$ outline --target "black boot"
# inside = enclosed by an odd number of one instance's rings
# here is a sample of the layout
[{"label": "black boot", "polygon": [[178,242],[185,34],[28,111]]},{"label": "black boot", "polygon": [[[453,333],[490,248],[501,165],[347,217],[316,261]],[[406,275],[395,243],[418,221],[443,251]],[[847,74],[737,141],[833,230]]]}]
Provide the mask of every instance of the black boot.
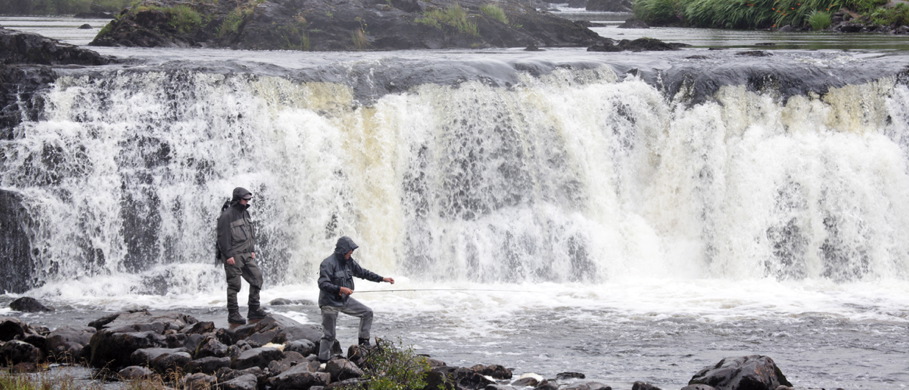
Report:
[{"label": "black boot", "polygon": [[361,346],[368,347],[370,346],[369,342],[369,338],[358,338],[358,344]]},{"label": "black boot", "polygon": [[231,324],[236,324],[241,325],[246,324],[246,320],[240,315],[238,311],[230,311],[228,317],[228,322]]},{"label": "black boot", "polygon": [[266,318],[266,317],[269,313],[263,309],[259,307],[249,307],[248,313],[247,317],[251,320],[258,320]]}]

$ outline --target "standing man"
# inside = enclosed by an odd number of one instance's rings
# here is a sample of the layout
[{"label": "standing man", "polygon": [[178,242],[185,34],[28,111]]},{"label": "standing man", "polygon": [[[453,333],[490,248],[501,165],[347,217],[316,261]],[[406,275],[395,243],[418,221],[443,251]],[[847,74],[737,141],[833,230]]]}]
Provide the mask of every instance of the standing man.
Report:
[{"label": "standing man", "polygon": [[360,266],[352,257],[353,251],[358,248],[351,238],[344,236],[338,239],[334,253],[321,262],[318,283],[320,291],[318,303],[322,312],[323,338],[321,338],[318,359],[323,362],[329,361],[331,348],[337,338],[335,332],[338,313],[343,313],[360,318],[358,337],[358,343],[365,346],[369,345],[370,332],[373,316],[373,310],[349,296],[354,293],[354,285],[353,276],[375,282],[386,282],[394,284],[394,279],[380,276]]},{"label": "standing man", "polygon": [[233,190],[232,199],[229,207],[222,211],[217,224],[217,244],[226,271],[228,320],[230,324],[245,324],[246,320],[240,315],[238,306],[237,295],[241,289],[241,277],[249,283],[248,312],[248,318],[252,320],[265,318],[267,313],[260,308],[259,295],[263,282],[262,274],[256,263],[255,244],[255,232],[248,210],[249,202],[252,198],[252,193],[242,187],[238,187]]}]

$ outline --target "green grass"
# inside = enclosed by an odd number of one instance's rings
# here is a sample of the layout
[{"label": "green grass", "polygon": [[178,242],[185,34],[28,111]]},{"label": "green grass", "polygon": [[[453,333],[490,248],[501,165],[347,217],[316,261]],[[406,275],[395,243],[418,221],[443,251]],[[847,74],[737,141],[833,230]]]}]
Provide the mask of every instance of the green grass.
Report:
[{"label": "green grass", "polygon": [[816,31],[823,30],[829,27],[832,23],[831,13],[824,11],[813,11],[808,17],[808,23],[812,29]]},{"label": "green grass", "polygon": [[480,8],[481,13],[492,19],[496,20],[504,24],[508,24],[508,20],[506,15],[504,11],[501,7],[491,4],[487,4],[485,5],[481,5]]},{"label": "green grass", "polygon": [[412,348],[397,348],[391,342],[379,339],[376,346],[365,354],[365,361],[363,365],[365,384],[364,388],[368,390],[400,390],[421,389],[427,386],[426,377],[430,369],[428,361],[425,357],[416,355]]},{"label": "green grass", "polygon": [[873,12],[870,17],[872,22],[879,25],[888,25],[892,26],[905,25],[909,25],[909,4],[901,3],[891,8],[881,8]]},{"label": "green grass", "polygon": [[896,24],[903,20],[899,11],[894,11],[897,7],[886,9],[880,8],[888,0],[636,0],[634,6],[635,17],[650,24],[659,25],[674,24],[695,27],[741,29],[766,28],[777,28],[789,25],[796,27],[811,27],[817,29],[825,24],[827,17],[843,8],[862,14],[874,13],[880,17],[874,20],[885,24]]},{"label": "green grass", "polygon": [[434,9],[424,12],[423,16],[416,18],[415,22],[430,26],[435,28],[440,29],[446,26],[451,28],[461,33],[475,36],[479,35],[477,24],[469,18],[468,12],[458,4],[454,4],[443,10],[438,9]]}]

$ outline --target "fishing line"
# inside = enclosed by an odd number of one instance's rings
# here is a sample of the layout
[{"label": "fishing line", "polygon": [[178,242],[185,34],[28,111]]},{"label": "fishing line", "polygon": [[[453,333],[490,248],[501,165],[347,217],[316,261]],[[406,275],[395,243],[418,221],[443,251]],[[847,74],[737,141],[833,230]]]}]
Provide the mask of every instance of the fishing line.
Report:
[{"label": "fishing line", "polygon": [[467,292],[535,292],[528,290],[518,290],[496,289],[467,289],[445,288],[432,288],[428,289],[400,289],[378,290],[354,291],[355,294],[364,293],[375,293],[398,292],[412,292],[435,291],[444,291]]}]

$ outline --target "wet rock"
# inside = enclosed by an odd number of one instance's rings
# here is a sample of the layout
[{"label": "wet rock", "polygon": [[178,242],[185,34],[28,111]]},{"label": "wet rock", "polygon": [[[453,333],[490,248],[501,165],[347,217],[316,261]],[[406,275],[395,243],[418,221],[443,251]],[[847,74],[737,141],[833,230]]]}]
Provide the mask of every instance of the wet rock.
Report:
[{"label": "wet rock", "polygon": [[269,305],[275,306],[290,305],[296,305],[315,306],[316,304],[311,300],[301,299],[293,300],[285,298],[276,298],[269,302]]},{"label": "wet rock", "polygon": [[181,348],[144,348],[134,351],[131,355],[131,361],[137,365],[146,365],[150,368],[160,373],[165,373],[170,370],[181,369],[189,363],[192,359],[189,353],[185,350]]},{"label": "wet rock", "polygon": [[133,381],[147,379],[151,379],[156,377],[156,373],[148,367],[140,366],[129,366],[122,369],[118,371],[118,376],[121,380],[128,381]]},{"label": "wet rock", "polygon": [[231,360],[226,357],[220,357],[210,356],[191,361],[186,366],[186,370],[190,372],[201,372],[207,374],[215,374],[222,368],[230,367]]},{"label": "wet rock", "polygon": [[54,309],[46,306],[36,299],[29,297],[20,297],[10,303],[9,306],[12,310],[29,313],[40,312],[49,312],[54,311]]},{"label": "wet rock", "polygon": [[[0,189],[0,228],[5,233],[0,236],[0,255],[3,259],[0,263],[0,274],[16,276],[0,278],[0,291],[7,291],[15,293],[23,292],[34,286],[34,268],[32,264],[32,244],[26,231],[33,222],[23,204],[24,196],[18,192]],[[41,104],[32,98],[36,92],[46,87],[56,77],[51,70],[37,70],[3,66],[0,59],[0,135],[0,139],[5,140],[12,139],[12,130],[23,120],[38,115],[35,108]],[[0,47],[0,53],[4,53],[8,48]],[[3,340],[2,330],[0,330],[0,340]],[[0,54],[1,58],[7,54]],[[5,31],[0,27],[0,32]]]},{"label": "wet rock", "polygon": [[684,44],[668,43],[652,38],[639,38],[634,40],[622,40],[617,44],[621,49],[634,52],[649,51],[669,51],[677,50],[681,47],[689,46]]},{"label": "wet rock", "polygon": [[258,379],[256,375],[252,374],[246,374],[220,384],[220,390],[256,390],[257,388]]},{"label": "wet rock", "polygon": [[717,390],[713,387],[708,385],[699,384],[695,384],[697,385],[689,385],[682,388],[681,390]]},{"label": "wet rock", "polygon": [[689,382],[689,385],[703,384],[712,386],[719,390],[775,390],[779,385],[792,386],[770,357],[758,355],[753,355],[744,357],[730,358],[725,358],[713,366],[707,367],[695,374]]},{"label": "wet rock", "polygon": [[545,380],[538,384],[535,388],[535,390],[558,390],[558,384],[553,381]]},{"label": "wet rock", "polygon": [[326,365],[326,370],[331,376],[332,381],[343,381],[347,379],[363,377],[364,373],[357,365],[350,361],[345,359],[331,359]]},{"label": "wet rock", "polygon": [[83,24],[79,26],[78,29],[92,29],[93,27],[89,24]]},{"label": "wet rock", "polygon": [[315,343],[311,341],[306,339],[298,340],[286,342],[284,350],[286,352],[296,352],[304,356],[308,356],[317,352],[316,345]]},{"label": "wet rock", "polygon": [[8,340],[0,348],[0,362],[6,362],[14,364],[23,363],[38,363],[42,361],[44,357],[42,351],[37,347],[24,341],[18,340]]},{"label": "wet rock", "polygon": [[289,369],[272,378],[270,382],[274,389],[279,390],[305,389],[317,385],[324,385],[326,384],[314,375],[306,365],[298,365],[292,367]]},{"label": "wet rock", "polygon": [[652,384],[644,382],[638,382],[634,382],[634,383],[632,387],[632,390],[661,390],[660,388],[652,385]]},{"label": "wet rock", "polygon": [[269,363],[268,370],[272,375],[276,375],[288,370],[292,367],[302,364],[308,366],[309,361],[299,353],[291,351],[289,352],[285,350],[285,358],[279,361],[273,361]]},{"label": "wet rock", "polygon": [[90,358],[90,363],[93,367],[113,369],[119,369],[130,365],[131,361],[131,354],[139,349],[148,348],[162,348],[167,345],[165,339],[162,335],[152,332],[129,332],[119,333],[105,329],[97,332],[93,335],[90,344],[91,351]]},{"label": "wet rock", "polygon": [[577,379],[584,379],[586,378],[585,374],[576,372],[561,372],[563,373],[558,373],[556,376],[556,380]]},{"label": "wet rock", "polygon": [[[102,31],[91,44],[103,46],[174,47],[224,47],[259,50],[384,50],[507,47],[524,47],[530,41],[553,47],[579,47],[589,45],[601,38],[582,22],[575,22],[539,11],[533,5],[521,0],[500,0],[494,3],[504,12],[506,21],[482,11],[480,6],[488,6],[489,0],[462,0],[456,3],[433,3],[411,0],[337,2],[333,0],[310,0],[305,3],[307,11],[304,25],[294,18],[299,14],[299,2],[295,0],[268,0],[258,3],[253,12],[244,12],[236,2],[196,2],[191,5],[194,11],[207,16],[205,21],[198,23],[179,23],[177,13],[168,11],[168,7],[188,4],[177,0],[156,0],[158,7],[138,8],[122,14]],[[461,9],[469,21],[468,25],[457,26],[432,15],[428,11],[443,11],[455,6]],[[242,15],[241,28],[230,28],[238,15]]]},{"label": "wet rock", "polygon": [[146,310],[140,310],[131,312],[119,313],[111,320],[103,324],[99,329],[103,328],[115,330],[119,332],[125,332],[129,331],[136,332],[152,331],[162,335],[167,330],[180,330],[187,326],[199,322],[193,317],[185,314],[177,313],[159,313]]},{"label": "wet rock", "polygon": [[751,50],[753,51],[748,51],[738,52],[734,54],[738,56],[759,57],[765,57],[772,56],[772,54],[768,52],[764,51],[756,50]]},{"label": "wet rock", "polygon": [[6,341],[24,338],[27,333],[32,333],[27,324],[16,318],[8,317],[2,317],[0,320],[0,341]]},{"label": "wet rock", "polygon": [[276,348],[268,347],[260,347],[241,352],[237,358],[232,363],[232,368],[241,370],[252,367],[256,367],[263,368],[267,367],[270,362],[274,360],[280,360],[284,358],[284,353]]},{"label": "wet rock", "polygon": [[202,373],[193,373],[185,376],[182,380],[183,388],[187,390],[208,390],[216,388],[217,383],[217,379],[215,376]]},{"label": "wet rock", "polygon": [[512,379],[512,371],[500,365],[494,365],[496,364],[487,366],[481,365],[476,365],[470,368],[479,374],[491,377],[495,379]]},{"label": "wet rock", "polygon": [[196,358],[213,357],[224,357],[228,355],[228,346],[221,342],[216,338],[212,336],[206,336],[192,355]]},{"label": "wet rock", "polygon": [[25,373],[35,373],[41,370],[40,366],[33,362],[22,362],[13,365],[10,370],[12,373],[16,373],[20,374]]},{"label": "wet rock", "polygon": [[26,64],[59,65],[69,64],[76,65],[101,65],[113,62],[112,57],[102,56],[93,51],[81,48],[77,46],[68,44],[36,34],[4,29],[0,29],[0,64]]},{"label": "wet rock", "polygon": [[511,383],[512,386],[519,387],[535,387],[541,382],[537,378],[531,377],[523,377],[518,379]]},{"label": "wet rock", "polygon": [[96,333],[96,329],[91,327],[69,327],[66,326],[56,329],[48,334],[46,338],[47,342],[47,352],[50,357],[59,362],[72,362],[79,358],[83,357],[83,352],[85,348],[90,342],[92,336]]},{"label": "wet rock", "polygon": [[597,42],[593,45],[588,47],[586,51],[595,52],[619,52],[623,50],[622,48],[618,46],[614,40],[607,38],[605,38]]},{"label": "wet rock", "polygon": [[483,375],[471,369],[462,367],[454,369],[450,374],[455,384],[460,388],[473,389],[480,389],[495,383]]},{"label": "wet rock", "polygon": [[184,329],[183,332],[187,334],[203,334],[210,333],[215,331],[215,327],[213,322],[209,321],[203,321],[201,322],[197,322],[190,325],[188,329]]}]

